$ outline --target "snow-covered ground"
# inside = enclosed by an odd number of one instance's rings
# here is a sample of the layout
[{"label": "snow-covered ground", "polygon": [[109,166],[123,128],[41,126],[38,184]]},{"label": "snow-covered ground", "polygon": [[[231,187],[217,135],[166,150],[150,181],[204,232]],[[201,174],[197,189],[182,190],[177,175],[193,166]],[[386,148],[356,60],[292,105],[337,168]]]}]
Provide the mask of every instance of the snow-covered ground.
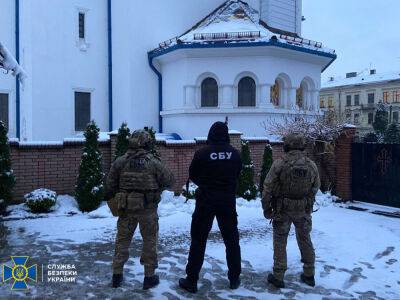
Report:
[{"label": "snow-covered ground", "polygon": [[7,241],[0,249],[0,262],[12,265],[10,255],[28,255],[32,261],[40,266],[56,263],[75,264],[78,274],[75,283],[56,283],[40,282],[31,284],[28,292],[11,291],[9,283],[0,286],[0,298],[25,297],[83,299],[87,298],[106,299],[116,298],[155,299],[301,299],[400,299],[400,264],[398,260],[400,251],[400,219],[384,217],[365,212],[350,210],[333,203],[330,195],[318,194],[317,200],[320,208],[313,216],[313,239],[317,254],[316,275],[317,286],[313,289],[298,282],[301,269],[300,256],[292,230],[288,245],[289,270],[286,277],[287,289],[277,290],[267,285],[266,277],[272,266],[272,227],[263,217],[260,201],[248,202],[242,199],[237,200],[243,264],[242,287],[233,293],[227,288],[225,252],[222,240],[215,223],[207,246],[206,259],[199,284],[200,289],[197,296],[187,295],[176,286],[178,278],[185,275],[184,271],[190,241],[189,232],[191,217],[194,207],[193,200],[186,204],[184,197],[174,197],[172,192],[165,192],[159,208],[160,222],[160,264],[159,273],[162,280],[159,288],[144,293],[141,289],[143,270],[139,263],[141,240],[137,232],[131,247],[131,257],[126,266],[124,286],[114,291],[109,287],[116,223],[117,219],[112,217],[106,205],[89,214],[79,213],[74,198],[67,196],[59,196],[55,210],[48,214],[36,216],[26,211],[23,205],[11,207],[13,213],[3,222],[8,229]]}]

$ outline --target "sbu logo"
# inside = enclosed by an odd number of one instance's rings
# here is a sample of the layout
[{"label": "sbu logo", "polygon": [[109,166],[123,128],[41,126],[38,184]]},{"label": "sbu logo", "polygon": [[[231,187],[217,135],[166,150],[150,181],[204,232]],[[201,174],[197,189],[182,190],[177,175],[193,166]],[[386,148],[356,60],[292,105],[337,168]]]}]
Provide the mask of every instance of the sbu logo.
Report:
[{"label": "sbu logo", "polygon": [[6,265],[3,265],[3,282],[7,282],[13,280],[12,290],[24,290],[28,289],[26,282],[28,280],[37,281],[37,266],[36,264],[29,267],[25,266],[29,258],[28,256],[11,256],[14,266],[10,267]]},{"label": "sbu logo", "polygon": [[232,156],[232,152],[220,152],[216,153],[214,152],[210,154],[211,161],[212,160],[230,160]]}]

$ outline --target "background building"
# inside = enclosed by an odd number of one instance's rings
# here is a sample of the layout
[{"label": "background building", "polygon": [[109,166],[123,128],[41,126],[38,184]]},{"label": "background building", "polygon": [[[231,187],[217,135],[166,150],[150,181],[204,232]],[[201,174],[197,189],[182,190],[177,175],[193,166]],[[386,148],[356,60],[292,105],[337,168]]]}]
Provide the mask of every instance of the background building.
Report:
[{"label": "background building", "polygon": [[[103,131],[115,130],[125,120],[132,129],[150,125],[156,129],[178,134],[185,138],[205,134],[211,122],[229,117],[232,126],[248,135],[259,135],[264,132],[260,122],[266,118],[295,112],[299,103],[310,115],[316,114],[321,73],[336,57],[334,52],[315,42],[301,38],[301,23],[302,17],[301,0],[250,0],[246,3],[241,1],[204,0],[200,1],[172,0],[165,1],[89,0],[2,0],[0,15],[0,39],[14,55],[29,76],[22,86],[10,76],[0,74],[1,111],[8,116],[10,136],[19,138],[23,141],[36,140],[55,140],[80,135],[89,120],[94,119]],[[259,34],[258,45],[247,27],[230,27],[237,22],[230,20],[216,30],[207,33],[230,35],[224,40],[202,40],[200,44],[214,45],[228,41],[232,47],[219,47],[197,51],[169,51],[164,41],[176,36],[181,37],[195,24],[225,6],[233,5],[251,7],[243,14],[239,11],[231,15],[237,20],[251,20]],[[216,107],[209,108],[187,105],[198,103],[200,89],[206,74],[212,74],[217,82],[218,103]],[[239,81],[246,76],[245,85],[251,106],[242,107],[238,106]],[[167,52],[154,52],[155,47]],[[187,40],[183,44],[196,44]],[[271,105],[270,98],[278,105]]]},{"label": "background building", "polygon": [[354,72],[347,73],[345,78],[330,78],[327,82],[323,83],[320,93],[320,106],[322,110],[334,110],[340,117],[357,126],[360,133],[364,134],[373,130],[372,126],[375,116],[377,105],[379,103],[384,103],[388,105],[389,122],[399,123],[400,107],[400,72],[380,74],[374,70],[369,70],[367,74]]}]

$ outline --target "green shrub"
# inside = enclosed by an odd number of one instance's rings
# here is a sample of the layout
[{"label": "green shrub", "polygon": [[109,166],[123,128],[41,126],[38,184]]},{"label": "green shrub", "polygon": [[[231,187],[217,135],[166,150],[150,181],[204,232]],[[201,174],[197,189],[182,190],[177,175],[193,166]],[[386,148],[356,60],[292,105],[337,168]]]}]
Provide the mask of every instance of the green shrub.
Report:
[{"label": "green shrub", "polygon": [[114,159],[116,159],[121,156],[122,156],[127,152],[129,145],[130,130],[127,125],[127,123],[122,123],[121,127],[118,130],[116,145],[115,155]]},{"label": "green shrub", "polygon": [[4,123],[0,120],[0,215],[4,214],[8,205],[12,199],[12,190],[15,184],[15,178],[13,174],[13,171],[11,167],[10,150],[9,143],[7,135],[7,129]]},{"label": "green shrub", "polygon": [[53,191],[46,189],[38,189],[24,196],[25,200],[25,205],[29,208],[32,213],[46,213],[50,212],[54,205],[56,204],[57,194]]},{"label": "green shrub", "polygon": [[237,196],[241,197],[247,200],[254,200],[257,196],[257,187],[254,183],[254,165],[250,155],[249,143],[246,141],[242,141],[241,155],[242,163],[242,170],[239,179],[238,189],[237,192]]},{"label": "green shrub", "polygon": [[151,145],[151,147],[150,151],[155,157],[160,158],[160,155],[157,149],[156,144],[156,131],[152,128],[154,127],[144,127],[144,130],[148,132],[152,140]]},{"label": "green shrub", "polygon": [[395,123],[391,123],[385,133],[384,140],[385,143],[394,144],[399,144],[400,142],[400,130],[397,124]]},{"label": "green shrub", "polygon": [[93,120],[92,122],[88,124],[84,135],[86,139],[79,168],[79,172],[75,188],[75,194],[79,207],[82,212],[90,212],[98,208],[103,200],[104,190],[103,180],[105,175],[102,171],[102,156],[99,150],[99,145],[98,141],[99,133],[99,129]]},{"label": "green shrub", "polygon": [[377,104],[377,109],[374,122],[373,123],[373,127],[375,131],[378,136],[384,136],[385,133],[387,129],[389,121],[387,107],[385,104],[381,103]]}]

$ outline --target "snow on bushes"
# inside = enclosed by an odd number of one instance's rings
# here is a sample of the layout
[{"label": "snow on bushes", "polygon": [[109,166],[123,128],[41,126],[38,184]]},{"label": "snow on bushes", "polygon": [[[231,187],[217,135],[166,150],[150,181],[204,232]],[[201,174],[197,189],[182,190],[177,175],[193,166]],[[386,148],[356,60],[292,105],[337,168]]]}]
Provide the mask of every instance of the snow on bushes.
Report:
[{"label": "snow on bushes", "polygon": [[195,194],[198,188],[198,186],[192,182],[190,180],[188,188],[188,190],[185,184],[182,188],[182,196],[186,198],[187,199],[195,199]]},{"label": "snow on bushes", "polygon": [[25,200],[25,205],[29,208],[32,213],[46,213],[50,212],[54,205],[56,204],[57,196],[56,192],[46,189],[41,188],[43,189],[38,189],[24,196]]}]

